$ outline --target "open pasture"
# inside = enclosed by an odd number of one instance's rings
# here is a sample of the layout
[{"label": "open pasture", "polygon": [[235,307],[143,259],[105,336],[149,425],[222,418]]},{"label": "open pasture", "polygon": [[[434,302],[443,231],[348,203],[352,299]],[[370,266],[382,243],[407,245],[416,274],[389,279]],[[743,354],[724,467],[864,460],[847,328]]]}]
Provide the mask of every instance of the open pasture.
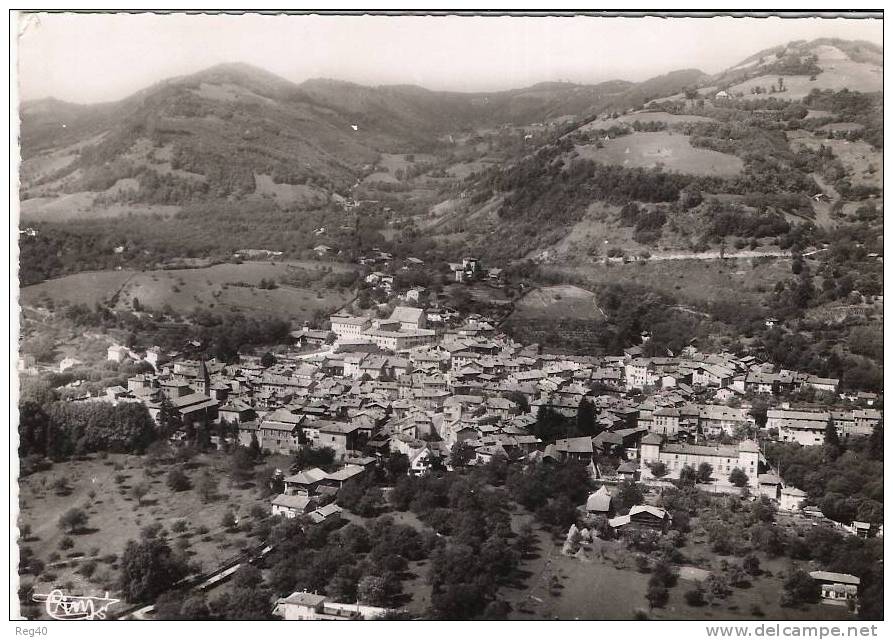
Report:
[{"label": "open pasture", "polygon": [[585,289],[572,285],[558,285],[536,288],[516,302],[513,317],[536,318],[548,317],[561,318],[576,318],[585,319],[589,318],[602,320],[605,316],[598,306],[595,294]]},{"label": "open pasture", "polygon": [[638,132],[601,143],[604,148],[599,148],[595,145],[576,145],[576,151],[581,157],[599,162],[633,168],[637,167],[648,168],[660,167],[664,170],[688,174],[712,176],[737,176],[743,169],[743,161],[735,156],[707,149],[693,147],[685,135],[668,132]]},{"label": "open pasture", "polygon": [[264,262],[224,263],[205,268],[143,271],[122,270],[79,273],[25,287],[22,291],[23,304],[34,306],[47,297],[58,303],[84,303],[91,305],[101,301],[118,309],[132,309],[135,298],[143,308],[161,309],[167,304],[176,312],[185,313],[197,308],[210,310],[269,313],[286,317],[309,319],[316,310],[343,306],[352,296],[352,291],[329,289],[319,286],[312,288],[279,284],[275,289],[262,289],[258,287],[262,279],[278,282],[289,277],[295,267],[318,274],[320,279],[325,275],[320,269],[331,267],[334,272],[347,271],[345,264],[306,262]]}]

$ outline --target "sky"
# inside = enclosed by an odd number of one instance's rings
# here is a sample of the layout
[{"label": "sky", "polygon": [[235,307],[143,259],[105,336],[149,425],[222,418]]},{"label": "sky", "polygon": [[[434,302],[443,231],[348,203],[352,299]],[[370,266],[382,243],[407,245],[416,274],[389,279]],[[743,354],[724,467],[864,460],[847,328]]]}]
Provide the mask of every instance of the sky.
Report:
[{"label": "sky", "polygon": [[219,63],[242,62],[259,66],[296,83],[321,76],[369,85],[415,84],[434,90],[485,91],[525,87],[539,82],[561,80],[587,84],[613,79],[639,81],[677,69],[696,68],[711,74],[733,66],[756,51],[795,40],[828,37],[868,40],[882,46],[882,20],[800,18],[641,18],[549,17],[315,16],[100,14],[32,14],[20,18],[17,50],[20,99],[27,100],[52,97],[80,104],[118,100],[163,79],[195,72]]}]

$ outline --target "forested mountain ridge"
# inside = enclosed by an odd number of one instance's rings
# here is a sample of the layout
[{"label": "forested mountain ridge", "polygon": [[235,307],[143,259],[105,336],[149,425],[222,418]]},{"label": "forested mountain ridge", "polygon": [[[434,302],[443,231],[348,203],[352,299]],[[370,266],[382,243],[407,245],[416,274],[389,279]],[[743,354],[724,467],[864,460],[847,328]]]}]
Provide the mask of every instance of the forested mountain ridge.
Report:
[{"label": "forested mountain ridge", "polygon": [[[189,201],[211,197],[238,197],[255,192],[256,175],[270,176],[275,184],[300,185],[321,189],[318,197],[343,192],[369,171],[380,153],[433,153],[443,146],[444,135],[507,123],[522,125],[561,117],[585,117],[601,108],[618,108],[642,102],[642,91],[650,86],[680,89],[682,79],[663,78],[637,85],[619,80],[598,84],[545,83],[521,90],[487,93],[436,92],[412,86],[367,87],[346,82],[316,79],[298,85],[250,65],[227,63],[187,76],[162,81],[119,102],[96,105],[77,105],[51,99],[24,103],[21,108],[22,200],[40,198],[22,209],[27,214],[51,210],[39,218],[53,220],[54,199],[67,194],[102,194],[103,199],[151,205],[182,205]],[[701,72],[683,72],[687,83]],[[82,207],[87,218],[95,198]]]},{"label": "forested mountain ridge", "polygon": [[[217,222],[243,244],[303,255],[321,242],[336,249],[358,249],[354,220],[341,216],[343,204],[379,203],[376,217],[365,216],[363,226],[401,226],[401,237],[424,237],[450,254],[461,247],[492,259],[520,259],[543,251],[573,253],[594,229],[622,235],[613,253],[694,250],[726,242],[738,248],[781,241],[796,225],[816,221],[828,226],[831,216],[856,212],[862,199],[879,194],[877,153],[882,141],[881,93],[819,89],[854,71],[855,81],[871,88],[877,67],[876,47],[828,39],[784,45],[755,54],[730,70],[711,76],[690,68],[636,83],[612,81],[590,86],[551,81],[518,90],[484,93],[442,92],[404,85],[373,87],[320,78],[297,84],[246,64],[228,64],[157,83],[119,102],[88,106],[45,100],[22,104],[22,224],[40,224],[63,243],[88,228],[106,237],[98,246],[125,247],[124,257],[151,261],[177,250],[200,256],[228,251],[210,232]],[[83,261],[80,248],[58,247],[72,268],[102,268],[109,260]],[[826,204],[812,200],[823,184],[842,196]],[[164,223],[141,222],[151,213]],[[590,242],[583,253],[598,255]],[[861,153],[855,161],[843,152]]]}]

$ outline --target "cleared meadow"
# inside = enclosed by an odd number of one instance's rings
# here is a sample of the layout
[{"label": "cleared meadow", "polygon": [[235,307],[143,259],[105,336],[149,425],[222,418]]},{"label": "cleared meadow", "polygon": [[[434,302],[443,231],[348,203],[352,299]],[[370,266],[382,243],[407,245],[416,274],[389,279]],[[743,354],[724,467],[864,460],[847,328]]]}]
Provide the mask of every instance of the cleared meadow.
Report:
[{"label": "cleared meadow", "polygon": [[743,170],[744,165],[741,159],[731,155],[707,149],[693,147],[685,135],[668,132],[638,132],[603,142],[603,148],[599,148],[595,145],[576,145],[576,151],[581,157],[599,162],[633,168],[637,167],[648,168],[660,167],[664,170],[696,175],[719,176],[735,176]]}]

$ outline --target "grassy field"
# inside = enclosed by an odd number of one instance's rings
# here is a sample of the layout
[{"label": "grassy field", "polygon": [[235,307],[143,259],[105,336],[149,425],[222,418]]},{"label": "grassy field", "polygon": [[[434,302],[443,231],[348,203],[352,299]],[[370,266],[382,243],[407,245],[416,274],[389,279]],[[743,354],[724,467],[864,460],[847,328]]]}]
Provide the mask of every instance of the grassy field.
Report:
[{"label": "grassy field", "polygon": [[[587,562],[561,554],[561,542],[556,542],[546,531],[535,530],[538,541],[536,552],[522,561],[520,569],[527,575],[525,587],[519,588],[504,588],[499,594],[513,607],[508,617],[513,620],[631,620],[637,609],[646,606],[644,595],[647,588],[647,576],[631,571],[618,570],[608,563],[598,562]],[[563,586],[557,593],[549,590],[554,577]],[[515,520],[531,519],[529,515],[515,514]]]},{"label": "grassy field", "polygon": [[490,164],[475,160],[456,163],[448,167],[446,171],[448,174],[456,178],[463,179],[474,173],[479,173],[487,169],[491,166]]},{"label": "grassy field", "polygon": [[390,154],[386,153],[381,155],[376,167],[378,170],[363,179],[363,183],[389,183],[396,184],[404,181],[396,176],[398,170],[406,171],[412,168],[418,164],[435,162],[437,158],[429,154]]},{"label": "grassy field", "polygon": [[116,271],[86,272],[47,281],[22,289],[22,305],[37,305],[46,296],[56,302],[83,302],[91,306],[99,301],[110,303],[119,309],[132,308],[133,298],[138,299],[142,306],[160,310],[167,303],[177,312],[187,312],[197,308],[247,312],[256,311],[297,318],[307,318],[316,310],[342,306],[352,298],[352,291],[317,288],[300,288],[281,284],[275,289],[256,288],[262,279],[279,281],[287,277],[294,268],[318,272],[323,277],[321,269],[330,267],[337,272],[348,271],[348,266],[336,263],[296,262],[252,262],[219,264],[207,268],[145,271]]},{"label": "grassy field", "polygon": [[830,147],[835,157],[839,159],[847,171],[847,175],[853,185],[864,185],[881,188],[882,179],[883,157],[882,152],[874,149],[867,143],[861,140],[851,141],[840,139],[830,139],[817,137],[810,132],[802,130],[797,130],[786,133],[792,148],[796,151],[801,148],[808,148],[814,150],[818,150],[820,146]]},{"label": "grassy field", "polygon": [[581,157],[601,162],[629,167],[661,167],[665,170],[698,175],[733,176],[739,174],[743,168],[743,161],[735,156],[707,149],[692,147],[687,136],[668,132],[638,132],[604,142],[601,149],[594,145],[576,145],[576,150]]},{"label": "grassy field", "polygon": [[655,245],[642,244],[635,240],[635,229],[631,226],[622,226],[615,220],[620,207],[603,202],[593,202],[588,208],[583,218],[572,226],[565,237],[547,249],[534,251],[526,257],[531,259],[566,260],[576,262],[587,256],[603,258],[610,249],[622,249],[626,255],[635,256],[647,252],[653,254],[663,251],[684,251],[689,249],[691,238],[672,232],[669,224],[663,227],[661,237]]},{"label": "grassy field", "polygon": [[603,319],[605,316],[598,306],[595,294],[589,291],[573,285],[558,285],[535,288],[515,303],[515,310],[512,315],[513,318],[545,318],[550,317]]},{"label": "grassy field", "polygon": [[[92,455],[89,459],[56,463],[51,469],[23,477],[19,483],[19,522],[30,527],[30,535],[19,543],[29,548],[47,567],[35,583],[35,588],[46,589],[70,583],[72,592],[82,594],[117,593],[114,584],[118,574],[118,560],[109,554],[121,555],[128,540],[138,539],[141,529],[151,524],[160,524],[168,531],[172,545],[185,544],[190,561],[198,563],[203,571],[212,569],[257,541],[240,529],[224,531],[220,525],[223,513],[231,509],[241,524],[251,524],[249,510],[256,504],[268,510],[267,499],[261,497],[255,484],[235,485],[230,482],[225,459],[221,454],[212,453],[198,457],[184,469],[193,481],[206,469],[219,480],[218,497],[206,504],[194,489],[174,493],[165,483],[168,465],[159,466],[155,473],[146,468],[142,457],[112,454],[105,459]],[[83,508],[90,518],[83,532],[67,535],[74,543],[70,549],[60,549],[60,542],[67,536],[58,526],[58,517],[73,507]],[[139,504],[130,494],[128,489],[138,482],[146,482],[151,489]],[[71,494],[58,496],[52,486],[57,478],[66,478],[71,486]],[[91,560],[97,560],[96,571],[87,578],[79,569]],[[172,526],[179,521],[185,522],[186,529],[172,534]]]},{"label": "grassy field", "polygon": [[[776,95],[783,100],[799,100],[809,94],[813,89],[837,91],[846,88],[852,91],[875,92],[882,90],[883,75],[880,67],[866,63],[858,63],[847,60],[835,61],[832,65],[825,64],[820,60],[818,65],[824,69],[813,81],[806,75],[784,76],[784,81],[787,91]],[[777,83],[778,75],[762,75],[732,86],[728,91],[733,94],[743,92],[743,98],[766,98],[765,94],[755,95],[750,93],[751,87],[760,86],[766,89]]]},{"label": "grassy field", "polygon": [[751,300],[755,302],[782,276],[790,274],[790,264],[787,260],[759,259],[728,259],[719,264],[714,260],[673,260],[649,262],[637,262],[628,264],[595,262],[564,267],[551,267],[555,271],[581,277],[594,284],[636,284],[672,294],[683,300],[705,303],[719,299],[726,299],[733,290],[738,300]]},{"label": "grassy field", "polygon": [[159,215],[165,217],[170,217],[180,210],[180,206],[117,203],[98,205],[93,202],[101,192],[78,192],[64,195],[31,198],[20,202],[20,214],[22,223],[48,221],[71,221],[80,219],[113,218],[131,215]]},{"label": "grassy field", "polygon": [[296,185],[275,183],[271,176],[263,174],[255,174],[255,195],[271,198],[281,207],[297,206],[312,208],[323,206],[328,200],[328,194],[322,189],[304,185]]},{"label": "grassy field", "polygon": [[[561,554],[562,540],[556,540],[547,531],[537,530],[538,551],[522,561],[521,570],[527,575],[524,587],[503,589],[500,594],[512,607],[511,620],[631,620],[640,612],[650,619],[673,620],[850,620],[854,617],[843,607],[816,604],[797,608],[780,607],[783,577],[788,567],[784,559],[770,559],[758,554],[764,574],[754,579],[749,587],[734,589],[729,596],[710,605],[692,607],[684,601],[684,592],[697,587],[696,574],[704,575],[706,571],[721,572],[720,559],[700,542],[690,542],[680,550],[685,556],[699,559],[699,566],[680,571],[680,579],[670,591],[670,599],[666,607],[650,610],[645,596],[650,575],[636,570],[633,554],[623,549],[621,542],[597,540],[584,548],[579,558]],[[518,529],[521,522],[530,520],[529,514],[515,513],[513,528]],[[729,556],[729,563],[740,561]],[[559,588],[549,589],[557,581]]]},{"label": "grassy field", "polygon": [[637,121],[643,123],[661,122],[670,125],[682,123],[701,122],[714,122],[713,118],[695,115],[677,114],[672,114],[661,111],[644,111],[625,114],[615,118],[601,118],[585,125],[578,130],[582,132],[592,130],[605,129],[617,124],[631,124]]},{"label": "grassy field", "polygon": [[[698,586],[698,581],[694,575],[686,579],[686,572],[682,571],[677,585],[670,590],[670,600],[664,608],[652,610],[650,617],[654,619],[675,620],[701,620],[706,619],[729,620],[850,620],[854,618],[845,607],[816,604],[795,608],[780,607],[784,578],[793,563],[787,558],[771,558],[762,553],[756,553],[763,573],[753,579],[750,585],[734,588],[728,597],[711,605],[696,607],[687,604],[684,599],[685,592]],[[733,556],[718,557],[704,541],[691,534],[687,543],[681,550],[685,556],[696,561],[697,566],[692,573],[712,572],[718,574],[722,573],[721,564],[723,560],[731,564],[740,563],[741,559]]]}]

